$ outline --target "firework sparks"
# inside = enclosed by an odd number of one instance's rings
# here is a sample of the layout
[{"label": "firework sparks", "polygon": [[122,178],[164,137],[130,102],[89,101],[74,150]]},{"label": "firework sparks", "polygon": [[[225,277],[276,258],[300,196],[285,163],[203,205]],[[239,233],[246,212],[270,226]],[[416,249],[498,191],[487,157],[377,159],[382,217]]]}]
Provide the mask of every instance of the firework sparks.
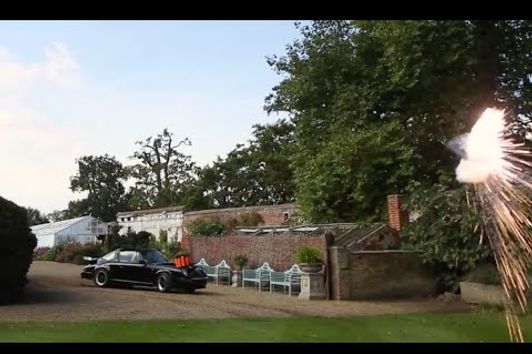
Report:
[{"label": "firework sparks", "polygon": [[532,226],[529,207],[532,203],[529,196],[532,189],[530,174],[530,158],[532,154],[523,144],[515,143],[509,136],[512,126],[504,123],[504,111],[488,108],[482,114],[470,132],[451,140],[447,145],[462,158],[456,170],[456,179],[463,183],[471,184],[471,204],[482,218],[481,237],[487,238],[494,255],[497,268],[501,277],[501,282],[507,299],[505,303],[507,324],[511,340],[523,342],[523,337],[516,312],[516,304],[525,313],[527,309],[527,291],[529,287],[527,279],[527,269],[532,256],[532,238],[529,233]]}]

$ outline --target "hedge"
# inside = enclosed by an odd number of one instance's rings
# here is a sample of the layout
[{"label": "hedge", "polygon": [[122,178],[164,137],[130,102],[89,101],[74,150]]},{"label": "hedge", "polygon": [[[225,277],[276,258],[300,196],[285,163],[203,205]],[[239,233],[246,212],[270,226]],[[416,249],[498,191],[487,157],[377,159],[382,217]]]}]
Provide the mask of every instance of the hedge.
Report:
[{"label": "hedge", "polygon": [[31,232],[28,223],[27,213],[26,209],[18,206],[12,202],[0,197],[0,299],[0,303],[12,302],[18,299],[27,281],[26,275],[32,262],[33,251],[37,244],[37,239]]}]

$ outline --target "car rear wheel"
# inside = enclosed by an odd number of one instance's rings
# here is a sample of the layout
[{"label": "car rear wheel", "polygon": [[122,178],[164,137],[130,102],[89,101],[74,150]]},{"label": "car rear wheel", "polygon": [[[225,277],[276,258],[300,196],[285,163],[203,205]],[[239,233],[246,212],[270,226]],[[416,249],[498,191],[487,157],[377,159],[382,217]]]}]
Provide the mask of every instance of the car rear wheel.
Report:
[{"label": "car rear wheel", "polygon": [[99,269],[101,270],[97,270],[94,275],[94,283],[99,287],[107,287],[109,284],[109,275],[107,271],[103,269]]},{"label": "car rear wheel", "polygon": [[161,273],[157,278],[157,289],[161,292],[167,292],[171,289],[172,285],[172,279],[169,274],[165,273]]}]

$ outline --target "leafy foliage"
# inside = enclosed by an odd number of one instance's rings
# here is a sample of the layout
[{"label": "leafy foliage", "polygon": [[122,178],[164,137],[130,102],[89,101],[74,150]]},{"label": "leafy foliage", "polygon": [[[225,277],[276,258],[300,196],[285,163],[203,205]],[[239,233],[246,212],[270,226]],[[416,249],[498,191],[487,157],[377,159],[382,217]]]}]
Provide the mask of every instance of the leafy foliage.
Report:
[{"label": "leafy foliage", "polygon": [[197,219],[193,221],[187,226],[189,234],[192,236],[219,236],[223,234],[225,230],[224,223],[219,220],[220,219],[214,218],[203,218],[201,219]]},{"label": "leafy foliage", "polygon": [[29,226],[37,225],[40,224],[49,223],[50,221],[47,217],[47,216],[42,213],[38,210],[30,207],[26,207],[26,209],[28,217],[28,222]]},{"label": "leafy foliage", "polygon": [[46,218],[51,222],[55,222],[69,219],[68,210],[54,210],[54,211],[46,215]]},{"label": "leafy foliage", "polygon": [[239,225],[244,226],[256,226],[264,222],[262,215],[256,212],[246,212],[248,213],[243,213],[239,216],[240,222],[238,222]]},{"label": "leafy foliage", "polygon": [[300,165],[296,158],[296,174],[298,201],[305,219],[320,222],[336,222],[371,221],[382,218],[386,199],[386,195],[404,191],[404,187],[412,175],[415,158],[413,150],[399,135],[399,129],[394,122],[382,126],[370,128],[357,134],[344,134],[326,145],[310,160]]},{"label": "leafy foliage", "polygon": [[71,178],[71,190],[75,192],[88,192],[87,198],[70,202],[67,213],[68,218],[72,218],[87,215],[91,215],[105,221],[110,221],[115,220],[117,212],[121,211],[126,206],[124,196],[125,190],[122,181],[125,177],[124,170],[121,163],[114,158],[107,155],[102,156],[83,156],[77,160],[78,168],[77,174]]},{"label": "leafy foliage", "polygon": [[127,233],[126,235],[120,235],[118,232],[118,227],[110,231],[112,232],[106,237],[104,244],[104,248],[107,253],[115,249],[120,248],[147,248],[151,246],[153,242],[153,235],[146,231],[134,232]]},{"label": "leafy foliage", "polygon": [[58,245],[48,249],[43,255],[36,257],[36,260],[49,261],[56,261],[57,255],[60,250],[61,252],[61,250],[63,246],[62,245]]},{"label": "leafy foliage", "polygon": [[31,233],[28,223],[28,217],[26,209],[18,206],[12,202],[0,197],[0,299],[0,303],[2,303],[15,300],[20,293],[27,282],[26,275],[29,269],[32,259],[33,251],[37,244],[36,236]]},{"label": "leafy foliage", "polygon": [[290,166],[289,159],[292,152],[293,134],[293,127],[291,123],[281,120],[273,124],[263,125],[253,125],[253,138],[246,144],[238,144],[235,149],[230,152],[225,159],[218,158],[211,166],[207,166],[198,172],[198,179],[186,188],[184,203],[186,210],[195,210],[213,208],[238,207],[253,205],[280,204],[294,201],[294,185],[293,172]]},{"label": "leafy foliage", "polygon": [[67,263],[84,264],[83,259],[84,256],[99,257],[103,255],[103,251],[100,245],[96,244],[86,244],[82,245],[77,242],[69,242],[62,245],[55,246],[55,257],[54,261],[62,263]]},{"label": "leafy foliage", "polygon": [[248,259],[245,255],[238,255],[233,258],[233,263],[241,270],[247,265],[249,260]]},{"label": "leafy foliage", "polygon": [[134,209],[141,209],[153,207],[164,207],[178,204],[185,187],[184,186],[192,183],[193,175],[197,169],[189,156],[177,150],[180,145],[192,145],[187,137],[176,144],[172,133],[165,129],[154,138],[150,137],[136,143],[140,150],[135,152],[132,157],[137,163],[127,168],[128,173],[135,181],[135,186],[128,192],[129,208]]},{"label": "leafy foliage", "polygon": [[491,255],[488,245],[479,242],[478,215],[468,207],[465,187],[459,187],[449,188],[448,180],[442,182],[429,187],[415,186],[406,207],[409,211],[414,211],[420,215],[416,221],[409,224],[401,230],[404,249],[420,251],[423,262],[431,267],[437,276],[442,289],[451,290],[457,290],[457,280],[466,273],[475,268],[476,264],[485,260]]},{"label": "leafy foliage", "polygon": [[532,115],[531,26],[531,21],[316,21],[307,26],[299,26],[302,37],[289,45],[284,56],[273,56],[267,60],[271,66],[283,79],[266,99],[266,109],[270,112],[288,112],[294,127],[294,153],[291,160],[296,182],[296,197],[304,215],[313,222],[336,221],[358,221],[384,214],[384,199],[391,192],[402,193],[411,179],[426,184],[437,183],[440,175],[453,169],[455,161],[443,143],[471,126],[485,106],[499,106],[509,111],[509,118],[517,123],[516,134],[523,136],[531,130],[527,125]]},{"label": "leafy foliage", "polygon": [[50,247],[36,247],[33,252],[34,256],[40,256],[44,254],[50,250]]},{"label": "leafy foliage", "polygon": [[322,262],[321,257],[321,252],[318,248],[305,246],[306,247],[302,247],[297,251],[296,256],[296,262],[302,264],[304,263],[309,264],[321,263]]}]

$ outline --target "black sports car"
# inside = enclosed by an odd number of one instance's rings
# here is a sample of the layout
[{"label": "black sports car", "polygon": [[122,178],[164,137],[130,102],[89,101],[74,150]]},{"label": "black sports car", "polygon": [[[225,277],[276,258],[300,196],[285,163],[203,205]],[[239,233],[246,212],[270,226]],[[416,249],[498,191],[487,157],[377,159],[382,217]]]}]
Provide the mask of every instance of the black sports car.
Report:
[{"label": "black sports car", "polygon": [[206,287],[208,277],[202,268],[193,265],[179,268],[167,259],[157,249],[117,249],[102,257],[98,258],[84,257],[90,264],[84,267],[81,273],[81,277],[85,279],[92,279],[97,286],[102,287],[106,287],[112,284],[137,285],[144,286],[156,286],[159,291],[163,292],[167,292],[174,288],[181,289],[187,292],[193,292],[197,289]]}]

